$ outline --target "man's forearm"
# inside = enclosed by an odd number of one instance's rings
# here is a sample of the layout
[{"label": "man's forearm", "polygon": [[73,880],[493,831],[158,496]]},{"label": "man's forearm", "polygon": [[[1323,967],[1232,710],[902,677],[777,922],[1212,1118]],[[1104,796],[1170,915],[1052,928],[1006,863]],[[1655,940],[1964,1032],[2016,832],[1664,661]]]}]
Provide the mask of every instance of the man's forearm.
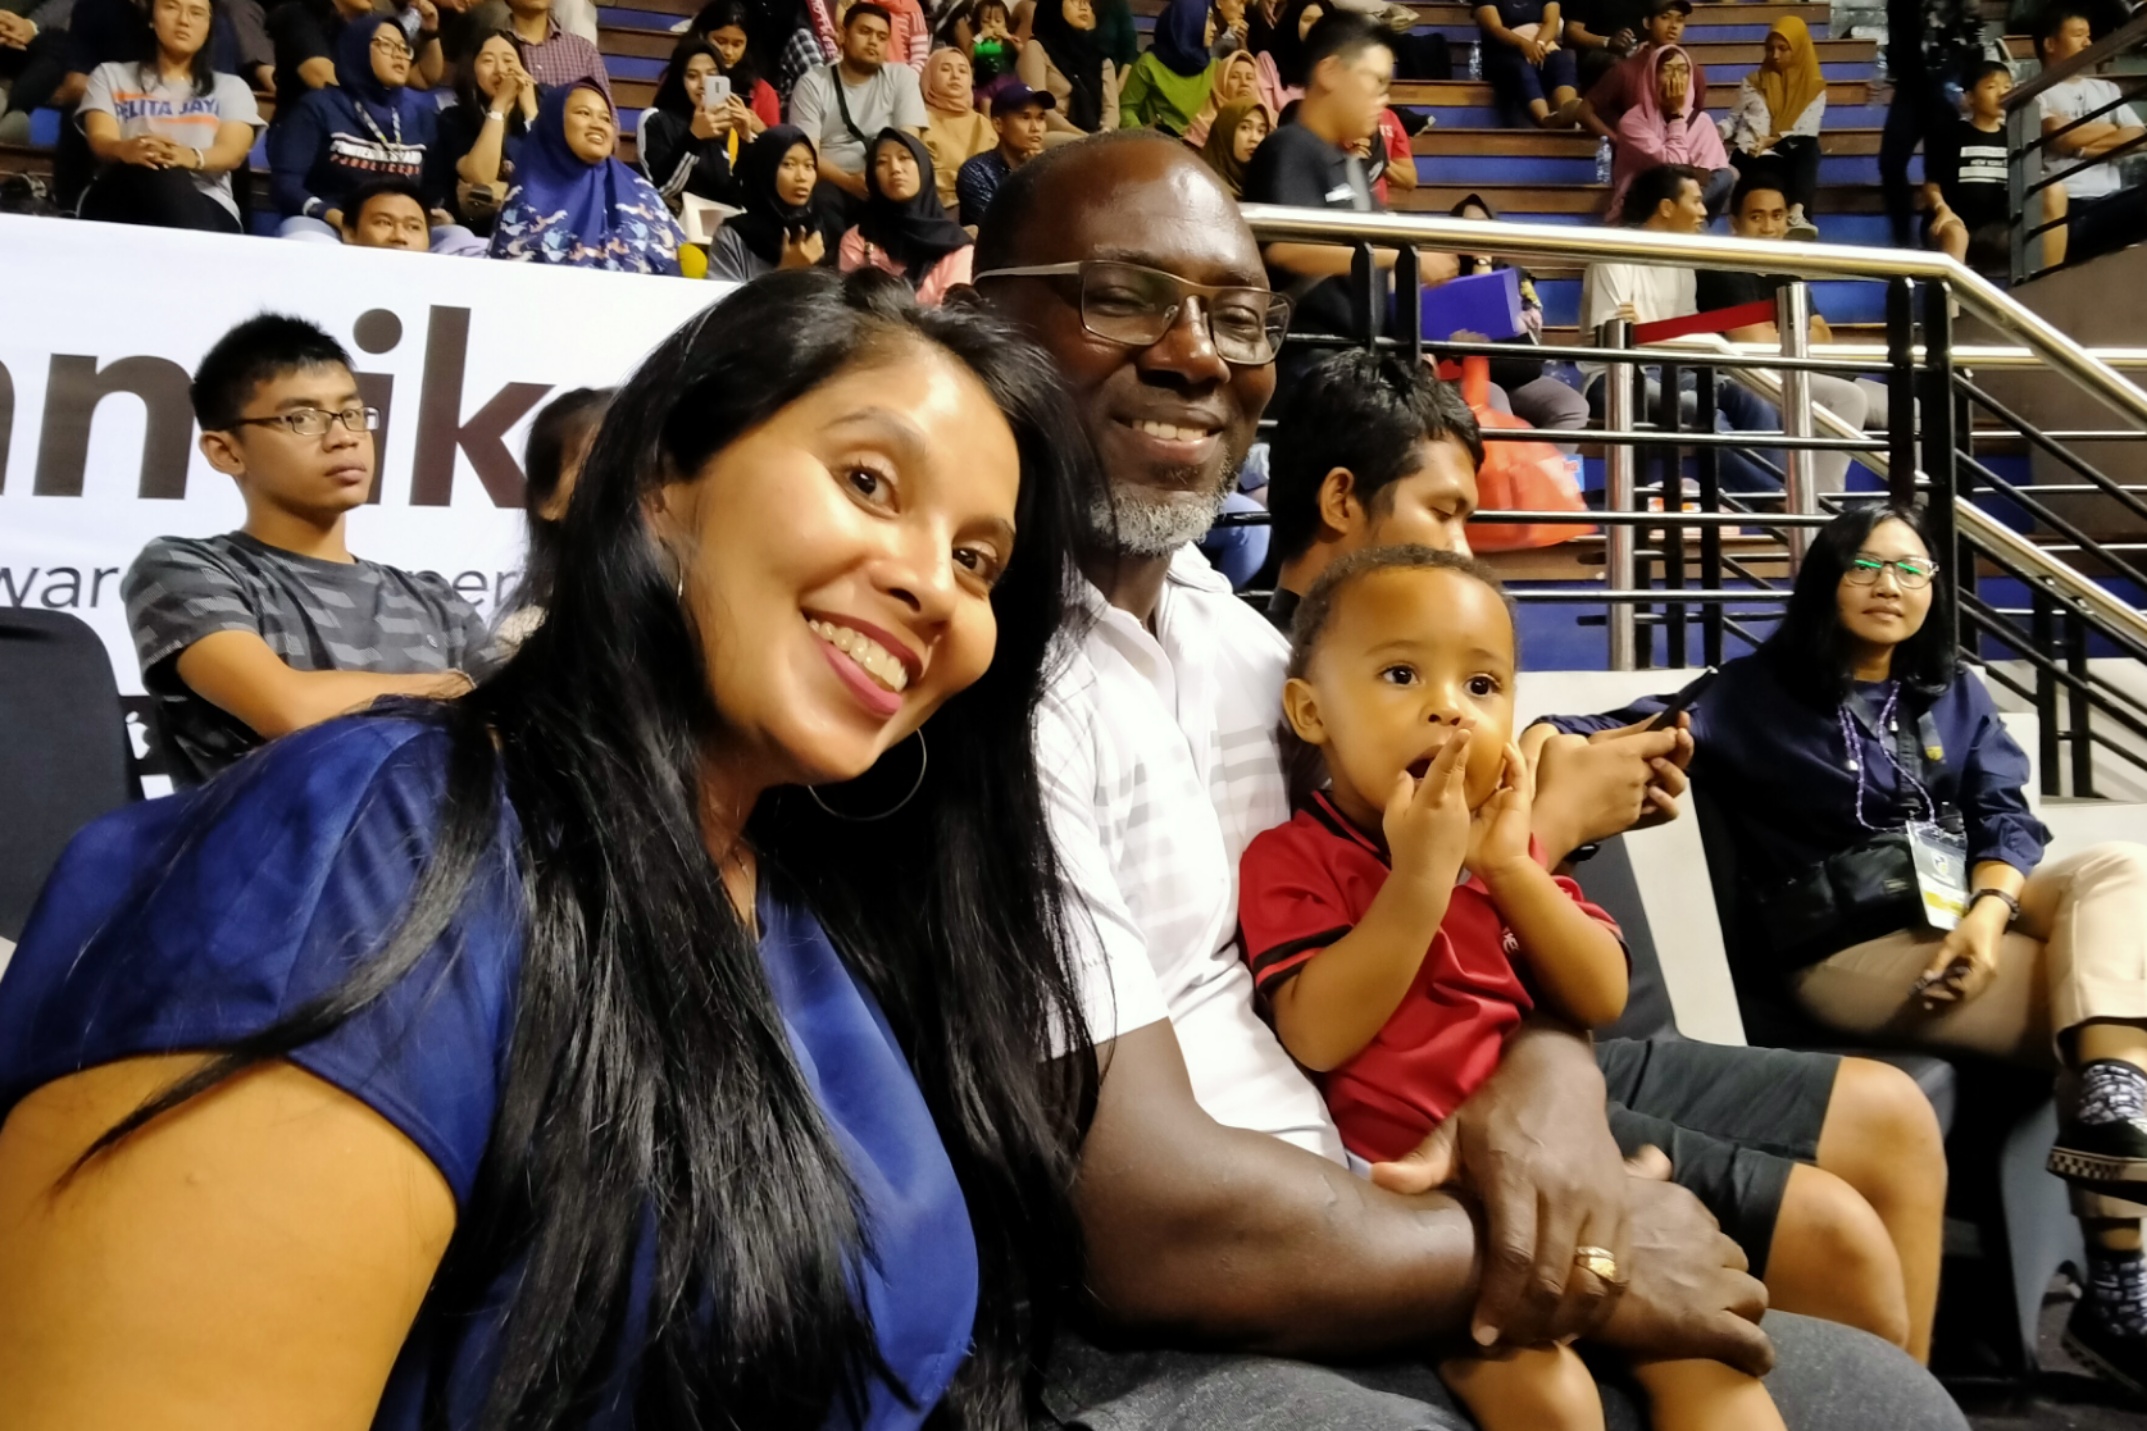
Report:
[{"label": "man's forearm", "polygon": [[1097,1114],[1083,1150],[1075,1197],[1087,1241],[1087,1286],[1102,1317],[1129,1331],[1277,1354],[1344,1357],[1421,1346],[1462,1330],[1476,1298],[1478,1237],[1473,1215],[1454,1199],[1438,1192],[1410,1198],[1385,1192],[1338,1165],[1266,1134],[1220,1126],[1195,1104],[1171,1026],[1166,1020],[1119,1038],[1112,1047]]}]

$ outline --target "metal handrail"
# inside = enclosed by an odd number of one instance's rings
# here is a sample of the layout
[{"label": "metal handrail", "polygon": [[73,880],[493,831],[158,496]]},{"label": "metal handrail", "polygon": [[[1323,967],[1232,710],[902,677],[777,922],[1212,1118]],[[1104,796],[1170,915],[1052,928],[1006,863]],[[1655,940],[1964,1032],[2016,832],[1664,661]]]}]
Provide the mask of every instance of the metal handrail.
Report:
[{"label": "metal handrail", "polygon": [[[1954,505],[1954,521],[1970,542],[2029,580],[2045,583],[2090,612],[2094,619],[2114,627],[2135,642],[2147,643],[2147,617],[1971,503],[1962,501]],[[1861,431],[1815,401],[1811,408],[1816,427],[1839,436],[1863,436]],[[1744,369],[1734,376],[1761,396],[1779,402],[1780,384],[1770,382],[1764,369]],[[1715,335],[1693,335],[1677,340],[1675,347],[1704,350],[1731,344]],[[1890,475],[1890,463],[1883,452],[1861,456],[1858,460],[1882,480]]]},{"label": "metal handrail", "polygon": [[[1956,366],[1970,368],[2034,368],[2044,361],[2026,348],[1956,343],[1950,350]],[[1828,360],[1845,368],[1884,363],[1889,353],[1884,344],[1836,343],[1813,345],[1811,355],[1814,360]],[[2083,350],[2110,368],[2147,368],[2147,347],[2088,347]],[[1778,356],[1778,348],[1769,344],[1725,341],[1726,351],[1739,356],[1763,357]],[[1920,364],[1927,354],[1922,344],[1911,346],[1911,358]]]},{"label": "metal handrail", "polygon": [[2135,423],[2147,427],[2147,394],[2053,325],[1965,266],[1940,253],[1665,233],[1627,227],[1596,228],[1474,221],[1436,215],[1334,212],[1272,205],[1245,205],[1242,211],[1260,242],[1293,241],[1344,243],[1373,242],[1457,252],[1606,260],[1658,266],[1702,267],[1803,278],[1907,278],[1947,284],[1964,308],[1994,326],[2017,336],[2027,348]]}]

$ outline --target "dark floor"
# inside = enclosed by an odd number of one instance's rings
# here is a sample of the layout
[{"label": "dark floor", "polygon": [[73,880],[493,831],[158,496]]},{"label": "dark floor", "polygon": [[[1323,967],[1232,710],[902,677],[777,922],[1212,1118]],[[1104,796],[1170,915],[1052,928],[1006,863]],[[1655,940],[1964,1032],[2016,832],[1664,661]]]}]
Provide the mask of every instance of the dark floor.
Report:
[{"label": "dark floor", "polygon": [[2073,1305],[2069,1298],[2054,1298],[2045,1305],[2039,1344],[2039,1362],[2046,1370],[2034,1391],[2022,1396],[1956,1387],[1955,1392],[1977,1431],[2147,1431],[2147,1406],[2081,1369],[2059,1346],[2060,1333]]}]

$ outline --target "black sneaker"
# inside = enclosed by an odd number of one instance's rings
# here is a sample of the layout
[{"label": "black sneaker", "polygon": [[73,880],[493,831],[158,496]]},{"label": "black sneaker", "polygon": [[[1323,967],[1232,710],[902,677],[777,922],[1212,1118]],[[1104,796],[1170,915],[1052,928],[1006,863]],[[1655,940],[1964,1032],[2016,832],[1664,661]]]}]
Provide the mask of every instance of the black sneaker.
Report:
[{"label": "black sneaker", "polygon": [[2147,1335],[2127,1335],[2113,1328],[2098,1312],[2091,1299],[2083,1298],[2071,1312],[2060,1342],[2066,1353],[2097,1375],[2147,1400]]},{"label": "black sneaker", "polygon": [[2132,1201],[2147,1201],[2147,1119],[2123,1119],[2093,1124],[2072,1122],[2062,1127],[2047,1159],[2047,1171],[2084,1189]]}]

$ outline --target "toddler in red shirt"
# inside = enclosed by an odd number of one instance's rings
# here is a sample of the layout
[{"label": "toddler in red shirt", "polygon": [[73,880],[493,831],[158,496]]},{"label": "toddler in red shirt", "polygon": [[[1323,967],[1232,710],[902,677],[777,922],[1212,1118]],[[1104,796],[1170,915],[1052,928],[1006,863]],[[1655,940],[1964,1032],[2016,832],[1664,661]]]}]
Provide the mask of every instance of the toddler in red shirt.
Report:
[{"label": "toddler in red shirt", "polygon": [[[1241,941],[1261,999],[1286,1049],[1317,1075],[1346,1146],[1369,1161],[1392,1161],[1415,1147],[1494,1071],[1506,1037],[1534,1007],[1586,1028],[1609,1023],[1624,1009],[1627,957],[1614,924],[1573,883],[1546,870],[1530,838],[1532,777],[1513,739],[1517,661],[1513,616],[1494,574],[1470,558],[1409,545],[1362,551],[1334,565],[1301,604],[1283,706],[1304,767],[1326,778],[1294,781],[1303,797],[1291,821],[1254,839],[1241,862]],[[1600,1431],[1604,1418],[1593,1379],[1571,1348],[1473,1348],[1440,1361],[1441,1376],[1487,1431]],[[1658,1431],[1687,1427],[1781,1428],[1783,1423],[1760,1382],[1717,1362],[1684,1360],[1635,1365]]]}]

